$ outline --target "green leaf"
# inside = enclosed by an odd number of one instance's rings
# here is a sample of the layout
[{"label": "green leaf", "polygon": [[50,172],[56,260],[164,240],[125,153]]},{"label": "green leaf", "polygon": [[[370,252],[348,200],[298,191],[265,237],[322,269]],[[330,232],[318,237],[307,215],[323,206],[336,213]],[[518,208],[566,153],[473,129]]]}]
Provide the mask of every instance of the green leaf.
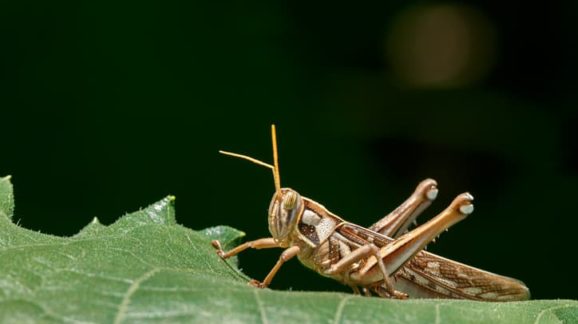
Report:
[{"label": "green leaf", "polygon": [[14,206],[9,178],[1,178],[0,183],[0,323],[50,323],[83,322],[108,323],[178,322],[189,323],[296,323],[405,323],[409,322],[440,323],[550,323],[573,322],[578,321],[578,302],[569,300],[543,300],[509,303],[492,303],[444,300],[413,300],[401,301],[362,297],[340,293],[261,290],[246,285],[248,278],[240,272],[232,261],[225,262],[218,257],[210,243],[212,239],[219,239],[227,247],[233,246],[244,233],[228,227],[221,226],[195,232],[176,223],[172,197],[168,197],[144,209],[124,216],[109,226],[101,225],[96,218],[76,235],[71,237],[59,237],[27,230],[12,223],[10,216]]},{"label": "green leaf", "polygon": [[12,185],[10,181],[10,176],[0,178],[0,213],[4,213],[7,217],[11,218],[13,213],[14,205],[13,190]]}]

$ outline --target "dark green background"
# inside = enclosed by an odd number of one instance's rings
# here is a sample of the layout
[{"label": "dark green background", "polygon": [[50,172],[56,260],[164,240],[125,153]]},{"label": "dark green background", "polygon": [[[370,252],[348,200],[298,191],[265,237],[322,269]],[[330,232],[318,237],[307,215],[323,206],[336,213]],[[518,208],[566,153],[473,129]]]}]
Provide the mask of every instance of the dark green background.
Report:
[{"label": "dark green background", "polygon": [[[496,62],[485,79],[473,85],[436,89],[399,86],[385,57],[384,39],[394,16],[417,2],[362,2],[354,6],[293,1],[283,2],[105,1],[13,1],[0,4],[0,175],[12,174],[17,201],[16,218],[23,227],[61,235],[72,235],[97,215],[104,224],[172,193],[177,197],[178,221],[195,230],[224,223],[245,231],[249,240],[268,235],[266,212],[273,189],[270,171],[216,154],[218,149],[233,150],[267,161],[271,160],[269,124],[278,124],[282,182],[356,224],[369,225],[387,213],[410,194],[419,180],[429,176],[438,180],[441,192],[438,201],[428,210],[421,222],[444,208],[456,194],[468,190],[476,196],[476,213],[440,238],[429,250],[485,269],[524,280],[535,298],[578,298],[576,271],[576,197],[578,193],[577,96],[576,2],[565,1],[536,5],[521,1],[469,3],[492,20],[497,37]],[[331,290],[346,289],[303,268],[295,260],[284,267],[272,285],[273,289]],[[252,277],[262,279],[281,251],[252,251],[241,255],[241,267]]]}]

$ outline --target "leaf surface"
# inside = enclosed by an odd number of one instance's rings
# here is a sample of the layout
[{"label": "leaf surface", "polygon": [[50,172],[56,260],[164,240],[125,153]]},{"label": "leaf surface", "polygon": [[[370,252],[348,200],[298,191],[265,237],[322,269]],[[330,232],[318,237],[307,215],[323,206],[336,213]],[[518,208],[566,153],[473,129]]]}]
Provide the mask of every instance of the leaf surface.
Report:
[{"label": "leaf surface", "polygon": [[11,218],[14,202],[10,178],[0,178],[0,323],[145,323],[149,322],[192,323],[413,323],[568,323],[578,322],[578,302],[570,300],[541,300],[507,303],[493,303],[447,300],[411,300],[401,301],[362,297],[340,293],[261,290],[246,285],[248,277],[239,272],[233,259],[225,262],[217,256],[210,243],[212,239],[219,239],[227,247],[232,247],[245,233],[223,225],[195,232],[176,223],[172,196],[168,197],[142,210],[125,215],[111,225],[101,225],[96,218],[73,237],[59,237],[28,230],[14,224]]}]

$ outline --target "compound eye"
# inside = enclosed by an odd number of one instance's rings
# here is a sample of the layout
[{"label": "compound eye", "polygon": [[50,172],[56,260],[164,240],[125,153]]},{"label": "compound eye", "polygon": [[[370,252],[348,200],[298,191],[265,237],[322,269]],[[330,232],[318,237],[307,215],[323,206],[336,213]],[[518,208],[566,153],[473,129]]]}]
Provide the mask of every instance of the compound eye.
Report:
[{"label": "compound eye", "polygon": [[283,200],[283,209],[287,210],[291,210],[295,208],[297,203],[298,197],[297,193],[289,191],[285,196]]}]

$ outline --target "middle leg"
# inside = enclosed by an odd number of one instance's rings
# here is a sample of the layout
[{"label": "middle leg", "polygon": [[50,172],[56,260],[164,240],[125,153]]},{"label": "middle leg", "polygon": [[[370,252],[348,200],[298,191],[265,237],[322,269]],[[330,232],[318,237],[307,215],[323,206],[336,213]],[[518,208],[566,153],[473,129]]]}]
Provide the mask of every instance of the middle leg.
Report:
[{"label": "middle leg", "polygon": [[[383,277],[383,282],[390,297],[394,298],[403,299],[407,298],[407,294],[399,291],[395,290],[383,261],[379,256],[379,248],[373,244],[369,243],[353,251],[331,266],[325,273],[329,275],[340,273],[348,272],[351,270],[350,266],[371,256],[376,258],[378,265]],[[365,287],[363,287],[365,295],[370,291]]]}]

